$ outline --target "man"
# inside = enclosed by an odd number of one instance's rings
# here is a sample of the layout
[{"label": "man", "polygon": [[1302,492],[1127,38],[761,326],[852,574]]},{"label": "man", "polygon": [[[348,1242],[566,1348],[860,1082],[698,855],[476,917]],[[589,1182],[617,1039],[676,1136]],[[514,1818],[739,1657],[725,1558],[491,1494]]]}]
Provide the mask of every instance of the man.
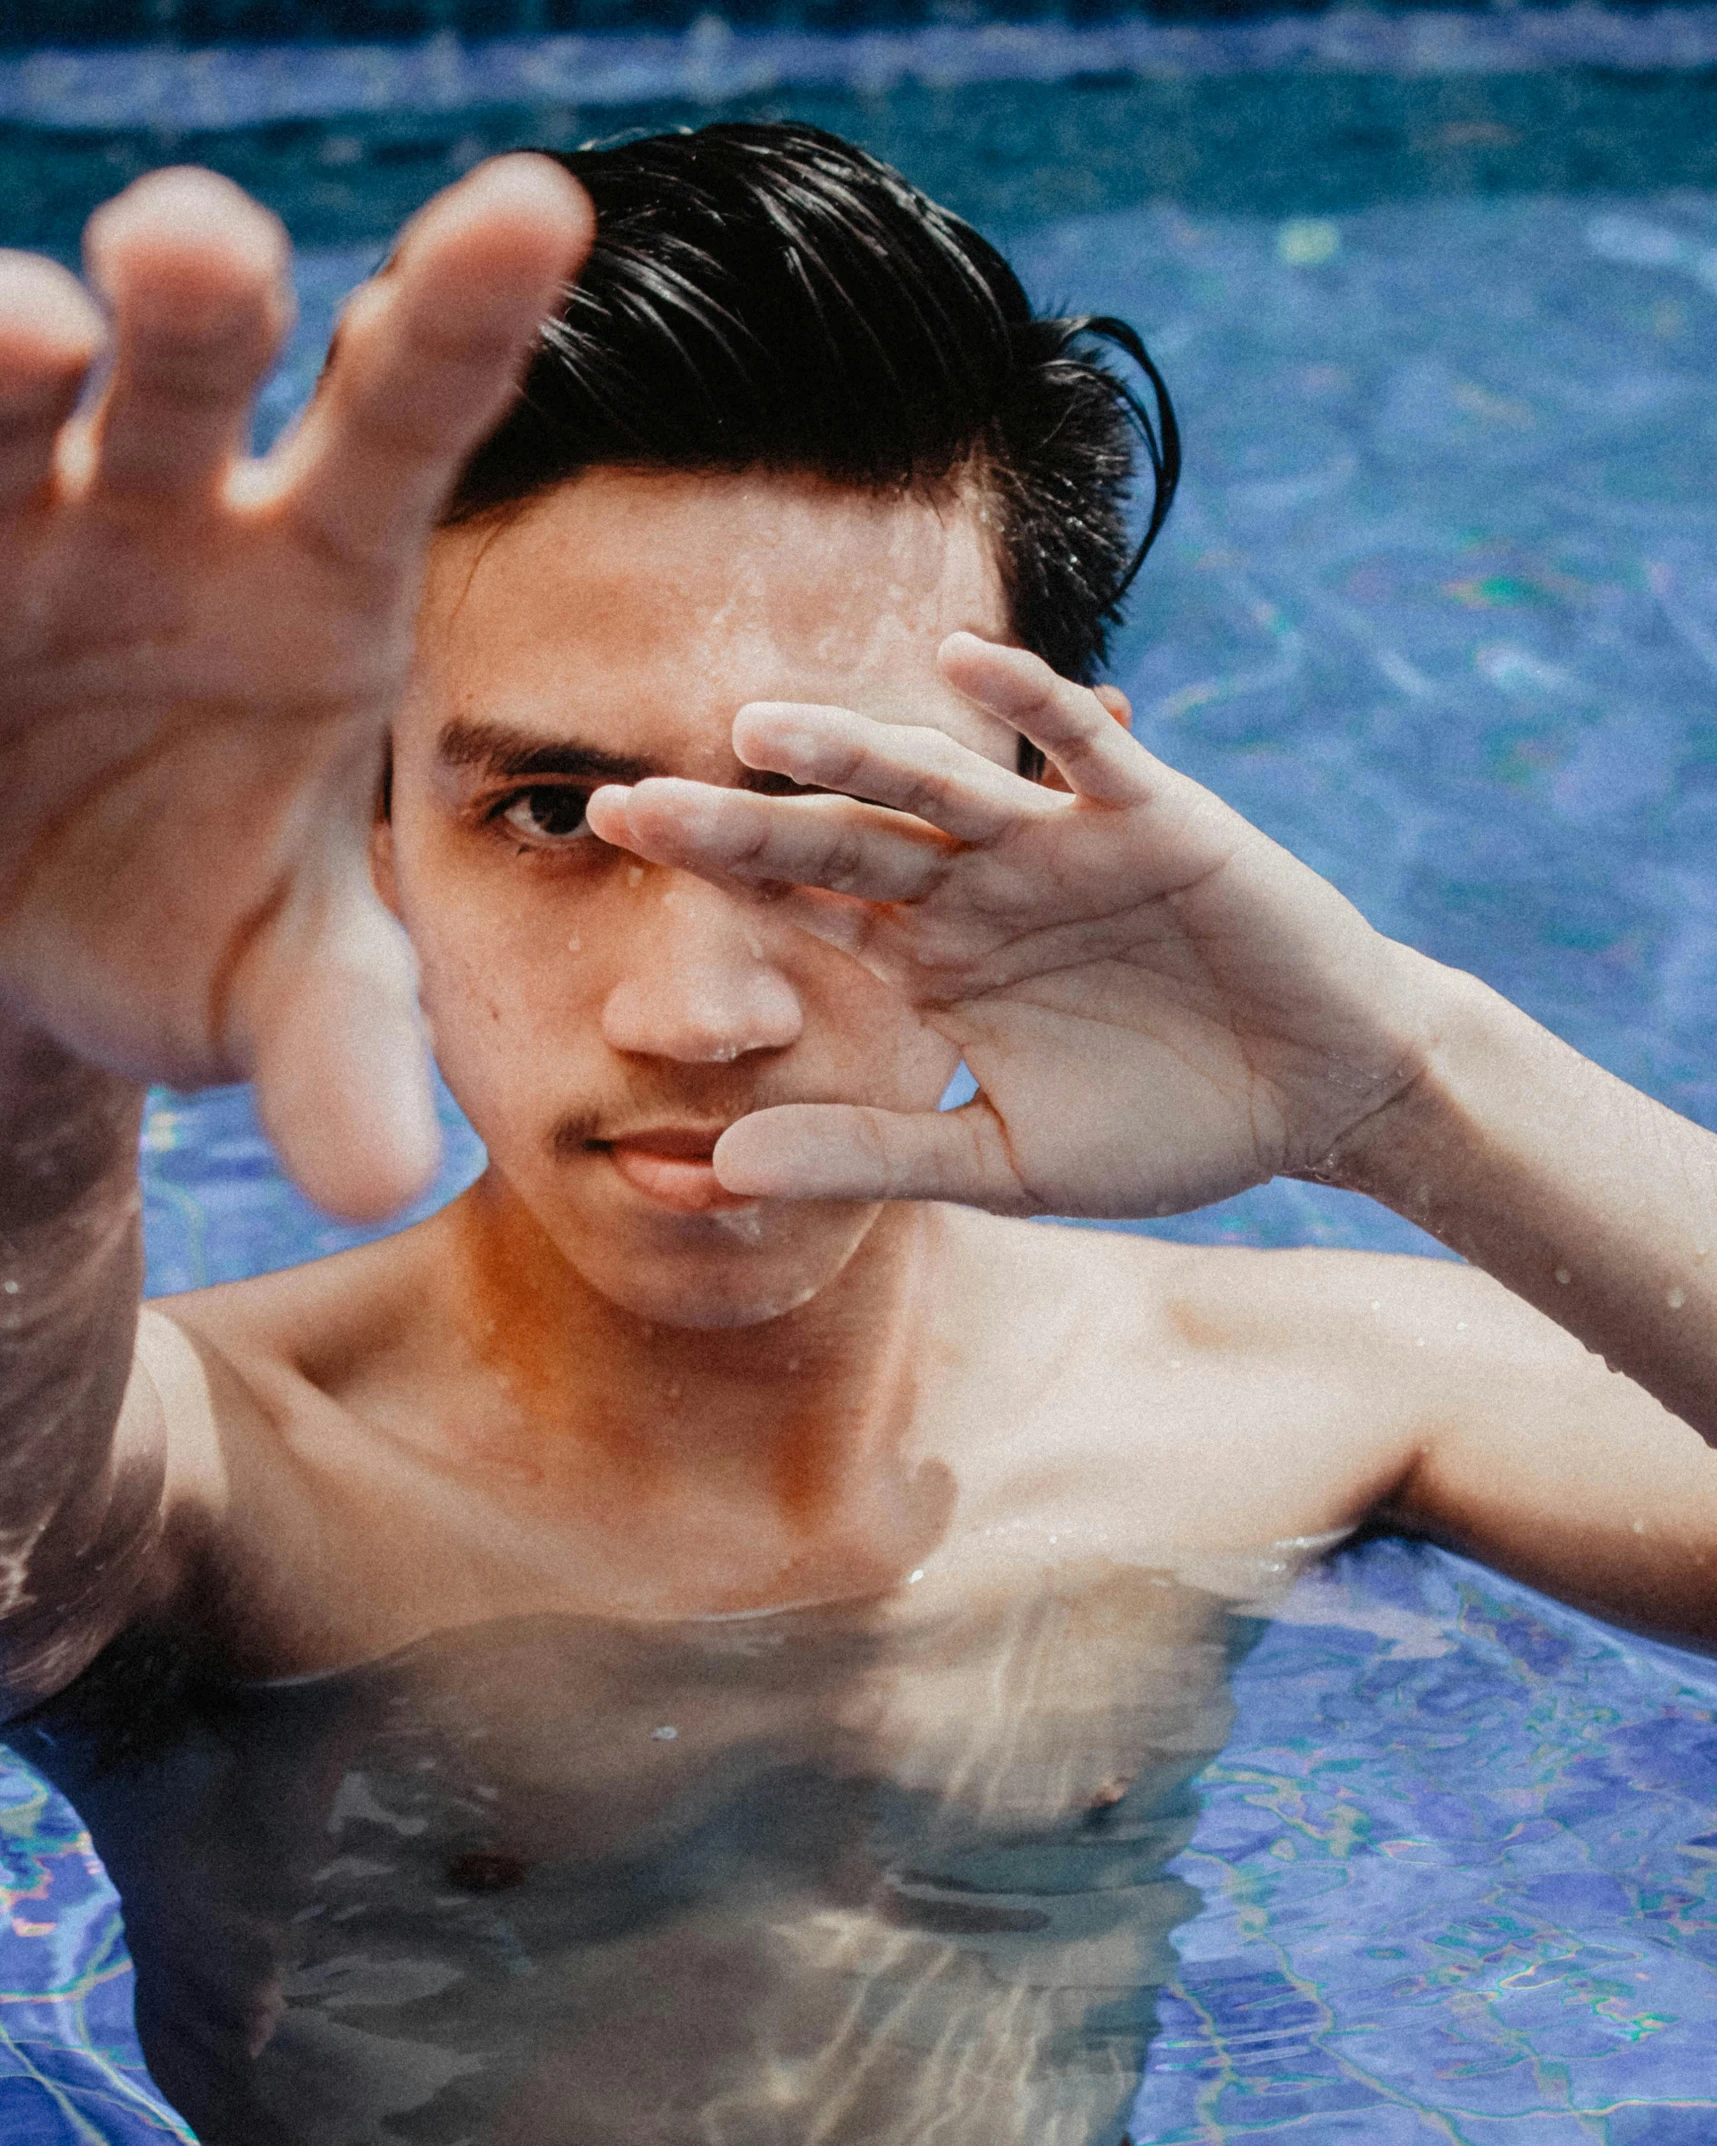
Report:
[{"label": "man", "polygon": [[[69,278],[17,259],[0,276],[7,883],[1,919],[6,1660],[15,1742],[73,1793],[122,1892],[150,2064],[208,2142],[1112,2143],[1121,2133],[1184,1891],[1161,1873],[1188,1824],[1184,1785],[1225,1733],[1225,1660],[1298,1568],[1367,1520],[1423,1530],[1609,1614],[1697,1640],[1714,1635],[1712,1142],[1591,1069],[1481,988],[1379,938],[1327,886],[1130,741],[1120,695],[1087,685],[1125,578],[1126,395],[1092,352],[1106,324],[1034,322],[1005,263],[880,166],[808,129],[715,129],[566,160],[503,159],[432,204],[348,313],[315,407],[265,465],[240,456],[247,400],[285,317],[279,232],[206,174],[157,175],[101,212],[88,256],[115,323],[110,375],[79,415],[101,323]],[[383,1212],[429,1167],[415,992],[444,1070],[490,1153],[482,1180],[433,1220],[357,1253],[137,1313],[137,1084],[248,1077],[299,1181],[347,1212]],[[1281,1171],[1328,1175],[1414,1213],[1477,1263],[1203,1250],[1031,1227],[1002,1213],[1167,1213]],[[981,1087],[963,1111],[934,1107],[962,1057]],[[510,382],[552,304],[521,399]]]}]

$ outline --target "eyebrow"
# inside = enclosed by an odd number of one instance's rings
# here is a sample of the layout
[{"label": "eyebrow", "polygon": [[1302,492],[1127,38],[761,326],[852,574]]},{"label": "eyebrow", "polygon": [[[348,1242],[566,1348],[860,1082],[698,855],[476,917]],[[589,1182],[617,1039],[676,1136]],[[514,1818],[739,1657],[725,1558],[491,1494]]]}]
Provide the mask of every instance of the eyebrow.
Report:
[{"label": "eyebrow", "polygon": [[657,763],[635,756],[619,755],[569,739],[550,739],[500,723],[454,718],[443,727],[437,739],[437,757],[446,766],[475,769],[492,779],[509,780],[555,777],[630,785],[665,771]]},{"label": "eyebrow", "polygon": [[[649,758],[617,754],[571,739],[544,739],[538,734],[495,721],[450,719],[437,736],[437,756],[443,765],[477,770],[489,780],[522,782],[547,778],[630,785],[671,771]],[[763,794],[824,794],[814,786],[801,785],[772,771],[744,769],[738,787]]]}]

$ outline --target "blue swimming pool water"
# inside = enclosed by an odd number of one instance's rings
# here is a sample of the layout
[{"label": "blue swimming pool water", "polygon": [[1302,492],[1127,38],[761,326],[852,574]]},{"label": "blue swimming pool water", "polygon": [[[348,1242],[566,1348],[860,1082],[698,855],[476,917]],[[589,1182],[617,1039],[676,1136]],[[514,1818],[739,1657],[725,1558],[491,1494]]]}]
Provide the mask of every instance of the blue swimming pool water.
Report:
[{"label": "blue swimming pool water", "polygon": [[[1328,64],[1301,73],[1100,80],[997,87],[959,114],[933,85],[768,91],[876,141],[985,219],[1044,298],[1133,316],[1168,371],[1186,420],[1189,478],[1115,662],[1147,740],[1330,874],[1383,927],[1487,977],[1593,1056],[1709,1124],[1717,1116],[1717,173],[1700,189],[1713,95],[1709,77],[1551,70],[1351,76],[1344,105]],[[1241,1670],[1237,1735],[1205,1781],[1204,1819],[1180,1868],[1204,1892],[1141,2093],[1138,2136],[1159,2146],[1257,2138],[1537,2146],[1703,2146],[1717,2134],[1717,1675],[1708,1664],[1620,1636],[1437,1552],[1380,1542],[1308,1584]],[[173,2136],[139,2076],[115,1906],[73,1815],[16,1767],[0,1775],[0,1854],[11,1933],[0,1949],[0,2138],[24,2142]],[[525,138],[530,113],[452,107],[430,126],[382,100],[369,115],[255,119],[196,138],[265,183],[312,244],[300,264],[304,322],[264,413],[275,426],[306,390],[333,306],[384,236],[365,181],[390,205],[503,134]],[[156,1100],[144,1135],[151,1287],[179,1288],[301,1258],[349,1241],[278,1178],[239,1092]],[[1281,1185],[1159,1227],[1177,1237],[1435,1250],[1396,1218],[1319,1188]],[[17,235],[59,244],[68,210],[160,140],[117,110],[60,143],[55,191],[8,194]],[[450,1105],[446,1193],[480,1161]],[[0,159],[40,143],[0,102]],[[1269,157],[1253,138],[1257,112],[1281,118]]]},{"label": "blue swimming pool water", "polygon": [[[1237,1674],[1237,1732],[1201,1782],[1202,1817],[1175,1869],[1204,1895],[1204,1910],[1176,1936],[1183,1967],[1164,1994],[1134,2123],[1140,2146],[1355,2140],[1386,2146],[1708,2146],[1717,2129],[1711,2053],[1717,1990],[1717,1669],[1615,1632],[1426,1547],[1382,1541],[1345,1556],[1301,1590]],[[23,1766],[0,1757],[0,1897],[13,1933],[0,1944],[0,2136],[11,2146],[134,2146],[187,2135],[150,2092],[131,2030],[129,1977],[112,1896],[74,1813]]]}]

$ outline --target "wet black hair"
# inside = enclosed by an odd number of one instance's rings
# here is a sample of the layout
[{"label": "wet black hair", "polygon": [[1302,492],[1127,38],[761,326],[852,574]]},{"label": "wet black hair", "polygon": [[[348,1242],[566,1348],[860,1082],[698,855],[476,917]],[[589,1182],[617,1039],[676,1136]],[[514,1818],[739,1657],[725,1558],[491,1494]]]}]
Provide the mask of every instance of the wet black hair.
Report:
[{"label": "wet black hair", "polygon": [[[557,317],[547,322],[515,405],[466,464],[443,516],[454,525],[516,506],[589,469],[614,466],[692,472],[781,471],[873,491],[928,494],[965,486],[992,523],[1013,632],[1065,677],[1092,682],[1125,595],[1168,511],[1180,472],[1179,434],[1166,386],[1134,329],[1110,317],[1037,317],[1012,267],[974,230],[864,151],[807,124],[724,123],[557,155],[592,195],[598,218],[593,252]],[[1137,444],[1143,445],[1154,487],[1141,536],[1128,532]],[[1153,407],[1098,355],[1104,346],[1127,357],[1149,386]]]}]

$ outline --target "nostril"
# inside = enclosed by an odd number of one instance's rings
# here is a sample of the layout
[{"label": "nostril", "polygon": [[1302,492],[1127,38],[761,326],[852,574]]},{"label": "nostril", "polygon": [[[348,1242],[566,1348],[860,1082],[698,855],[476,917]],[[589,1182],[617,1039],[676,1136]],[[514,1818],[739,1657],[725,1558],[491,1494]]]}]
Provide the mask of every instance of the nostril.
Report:
[{"label": "nostril", "polygon": [[628,976],[610,994],[603,1008],[602,1032],[609,1047],[627,1054],[664,1057],[686,1063],[730,1064],[754,1052],[782,1050],[796,1041],[803,1030],[803,1015],[798,996],[786,979],[768,969],[750,966],[724,973],[707,968],[689,975],[677,964],[661,973]]}]

